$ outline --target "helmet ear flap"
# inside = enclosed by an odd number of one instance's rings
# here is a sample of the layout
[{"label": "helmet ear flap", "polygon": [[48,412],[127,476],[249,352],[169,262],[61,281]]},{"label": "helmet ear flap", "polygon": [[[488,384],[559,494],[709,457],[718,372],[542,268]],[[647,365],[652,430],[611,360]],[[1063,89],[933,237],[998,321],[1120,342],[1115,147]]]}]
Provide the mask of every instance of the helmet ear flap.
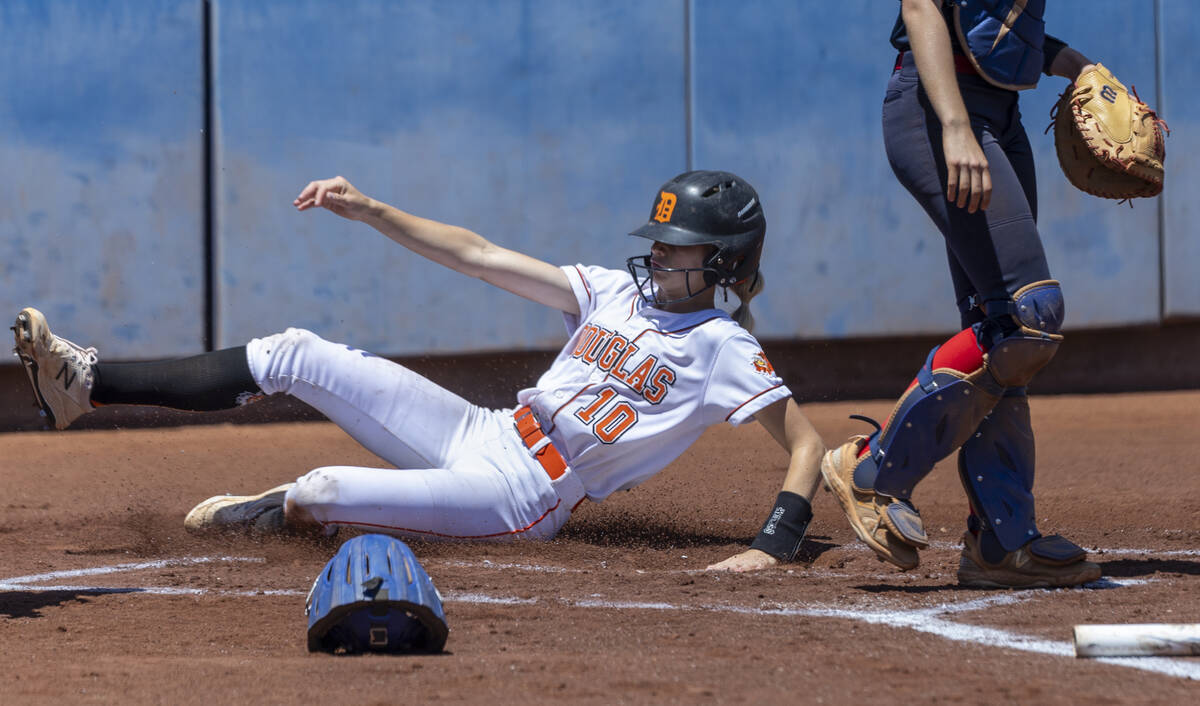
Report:
[{"label": "helmet ear flap", "polygon": [[724,276],[725,269],[724,264],[724,251],[719,247],[714,245],[712,253],[705,259],[703,277],[706,286],[711,287],[717,285]]},{"label": "helmet ear flap", "polygon": [[737,255],[728,251],[729,249],[717,248],[705,263],[704,280],[706,285],[711,286],[719,285],[724,286],[731,286],[741,279],[738,275],[738,271],[747,260],[746,255]]}]

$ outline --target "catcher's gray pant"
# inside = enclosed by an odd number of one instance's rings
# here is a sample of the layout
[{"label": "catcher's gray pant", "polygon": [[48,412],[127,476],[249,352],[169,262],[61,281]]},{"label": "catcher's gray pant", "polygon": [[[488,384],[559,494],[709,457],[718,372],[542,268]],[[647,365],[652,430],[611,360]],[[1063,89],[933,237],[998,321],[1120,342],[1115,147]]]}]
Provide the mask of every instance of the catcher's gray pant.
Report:
[{"label": "catcher's gray pant", "polygon": [[[1017,92],[995,88],[976,75],[958,74],[958,83],[976,136],[988,162],[993,188],[989,209],[971,214],[946,199],[947,170],[943,153],[941,124],[921,85],[911,51],[905,53],[890,79],[883,104],[883,133],[888,159],[899,181],[919,202],[945,238],[949,267],[964,330],[986,319],[977,302],[1008,299],[1023,286],[1051,278],[1036,224],[1037,204],[1035,169],[1031,148],[1020,118]],[[974,509],[991,525],[1001,507],[1006,517],[1028,518],[1023,527],[1009,530],[1003,545],[1021,544],[1038,535],[1033,519],[1034,444],[1023,387],[1004,391],[1004,400],[984,418],[960,454],[960,470]],[[980,541],[989,559],[1018,547],[999,547],[995,534],[987,531]],[[896,434],[916,433],[899,429]],[[997,457],[1003,448],[1003,462]]]},{"label": "catcher's gray pant", "polygon": [[[959,86],[976,136],[988,161],[993,187],[990,208],[971,214],[946,199],[947,170],[942,151],[941,125],[919,81],[911,52],[905,52],[901,68],[892,73],[883,104],[883,133],[888,159],[899,181],[910,191],[944,235],[957,303],[961,306],[975,294],[980,300],[1006,299],[1023,286],[1051,278],[1036,224],[1037,208],[1036,181],[1032,151],[1020,118],[1017,92],[995,88],[977,76],[958,74]],[[963,313],[962,329],[983,318],[976,307]]]},{"label": "catcher's gray pant", "polygon": [[582,483],[570,468],[553,482],[517,434],[511,410],[489,410],[472,404],[398,364],[340,344],[329,342],[306,330],[290,329],[282,333],[250,341],[246,356],[255,381],[265,393],[288,393],[318,409],[357,441],[396,468],[372,468],[341,466],[318,468],[301,477],[287,495],[288,502],[297,504],[324,526],[348,525],[378,532],[431,539],[551,539],[584,495]]}]

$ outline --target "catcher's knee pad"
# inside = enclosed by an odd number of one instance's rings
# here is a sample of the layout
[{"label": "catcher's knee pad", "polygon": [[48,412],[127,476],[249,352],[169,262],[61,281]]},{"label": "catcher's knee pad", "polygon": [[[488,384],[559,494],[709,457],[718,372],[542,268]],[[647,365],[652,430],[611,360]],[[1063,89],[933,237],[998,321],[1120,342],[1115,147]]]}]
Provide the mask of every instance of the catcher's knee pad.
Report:
[{"label": "catcher's knee pad", "polygon": [[[1005,322],[1003,328],[994,335],[987,354],[987,367],[994,380],[1003,387],[1024,387],[1053,358],[1063,338],[1060,334],[1065,308],[1061,288],[1056,280],[1044,280],[1027,285],[1018,290],[1009,302],[988,302],[986,306],[989,320]],[[1015,329],[1006,321],[1009,317],[1017,324]]]},{"label": "catcher's knee pad", "polygon": [[931,351],[916,378],[898,402],[884,428],[871,437],[869,444],[870,462],[861,462],[855,470],[854,483],[861,488],[872,488],[881,493],[903,499],[909,498],[915,485],[930,471],[936,462],[947,456],[962,444],[1000,397],[1004,389],[995,385],[984,363],[984,356],[974,329],[966,329]]},{"label": "catcher's knee pad", "polygon": [[308,647],[310,651],[357,652],[439,652],[444,646],[448,633],[441,599],[430,578],[407,545],[395,538],[377,534],[368,534],[346,541],[317,577],[309,593],[305,611],[308,618]]},{"label": "catcher's knee pad", "polygon": [[959,474],[973,509],[982,524],[981,547],[995,539],[1007,554],[1038,537],[1032,491],[1035,471],[1035,449],[1027,398],[1022,388],[1009,389],[960,449],[958,460]]}]

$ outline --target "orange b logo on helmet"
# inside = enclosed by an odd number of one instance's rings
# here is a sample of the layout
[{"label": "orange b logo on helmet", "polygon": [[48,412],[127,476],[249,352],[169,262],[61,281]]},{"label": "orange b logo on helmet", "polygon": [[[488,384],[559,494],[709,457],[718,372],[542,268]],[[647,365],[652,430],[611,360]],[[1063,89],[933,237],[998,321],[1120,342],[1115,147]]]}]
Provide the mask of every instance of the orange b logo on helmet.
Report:
[{"label": "orange b logo on helmet", "polygon": [[675,194],[664,191],[660,193],[660,198],[653,219],[665,224],[670,221],[676,202],[676,198]]}]

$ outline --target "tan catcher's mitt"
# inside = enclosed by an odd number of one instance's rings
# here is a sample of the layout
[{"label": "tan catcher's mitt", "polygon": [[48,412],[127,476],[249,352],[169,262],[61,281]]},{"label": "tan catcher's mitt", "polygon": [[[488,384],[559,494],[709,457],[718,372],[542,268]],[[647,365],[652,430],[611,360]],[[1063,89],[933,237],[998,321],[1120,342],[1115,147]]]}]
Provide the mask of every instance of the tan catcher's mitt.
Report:
[{"label": "tan catcher's mitt", "polygon": [[1072,185],[1088,193],[1105,198],[1124,199],[1157,196],[1163,189],[1163,164],[1165,157],[1164,132],[1166,125],[1136,94],[1132,94],[1100,63],[1096,68],[1083,74],[1062,94],[1053,111],[1056,151],[1063,171]]}]

